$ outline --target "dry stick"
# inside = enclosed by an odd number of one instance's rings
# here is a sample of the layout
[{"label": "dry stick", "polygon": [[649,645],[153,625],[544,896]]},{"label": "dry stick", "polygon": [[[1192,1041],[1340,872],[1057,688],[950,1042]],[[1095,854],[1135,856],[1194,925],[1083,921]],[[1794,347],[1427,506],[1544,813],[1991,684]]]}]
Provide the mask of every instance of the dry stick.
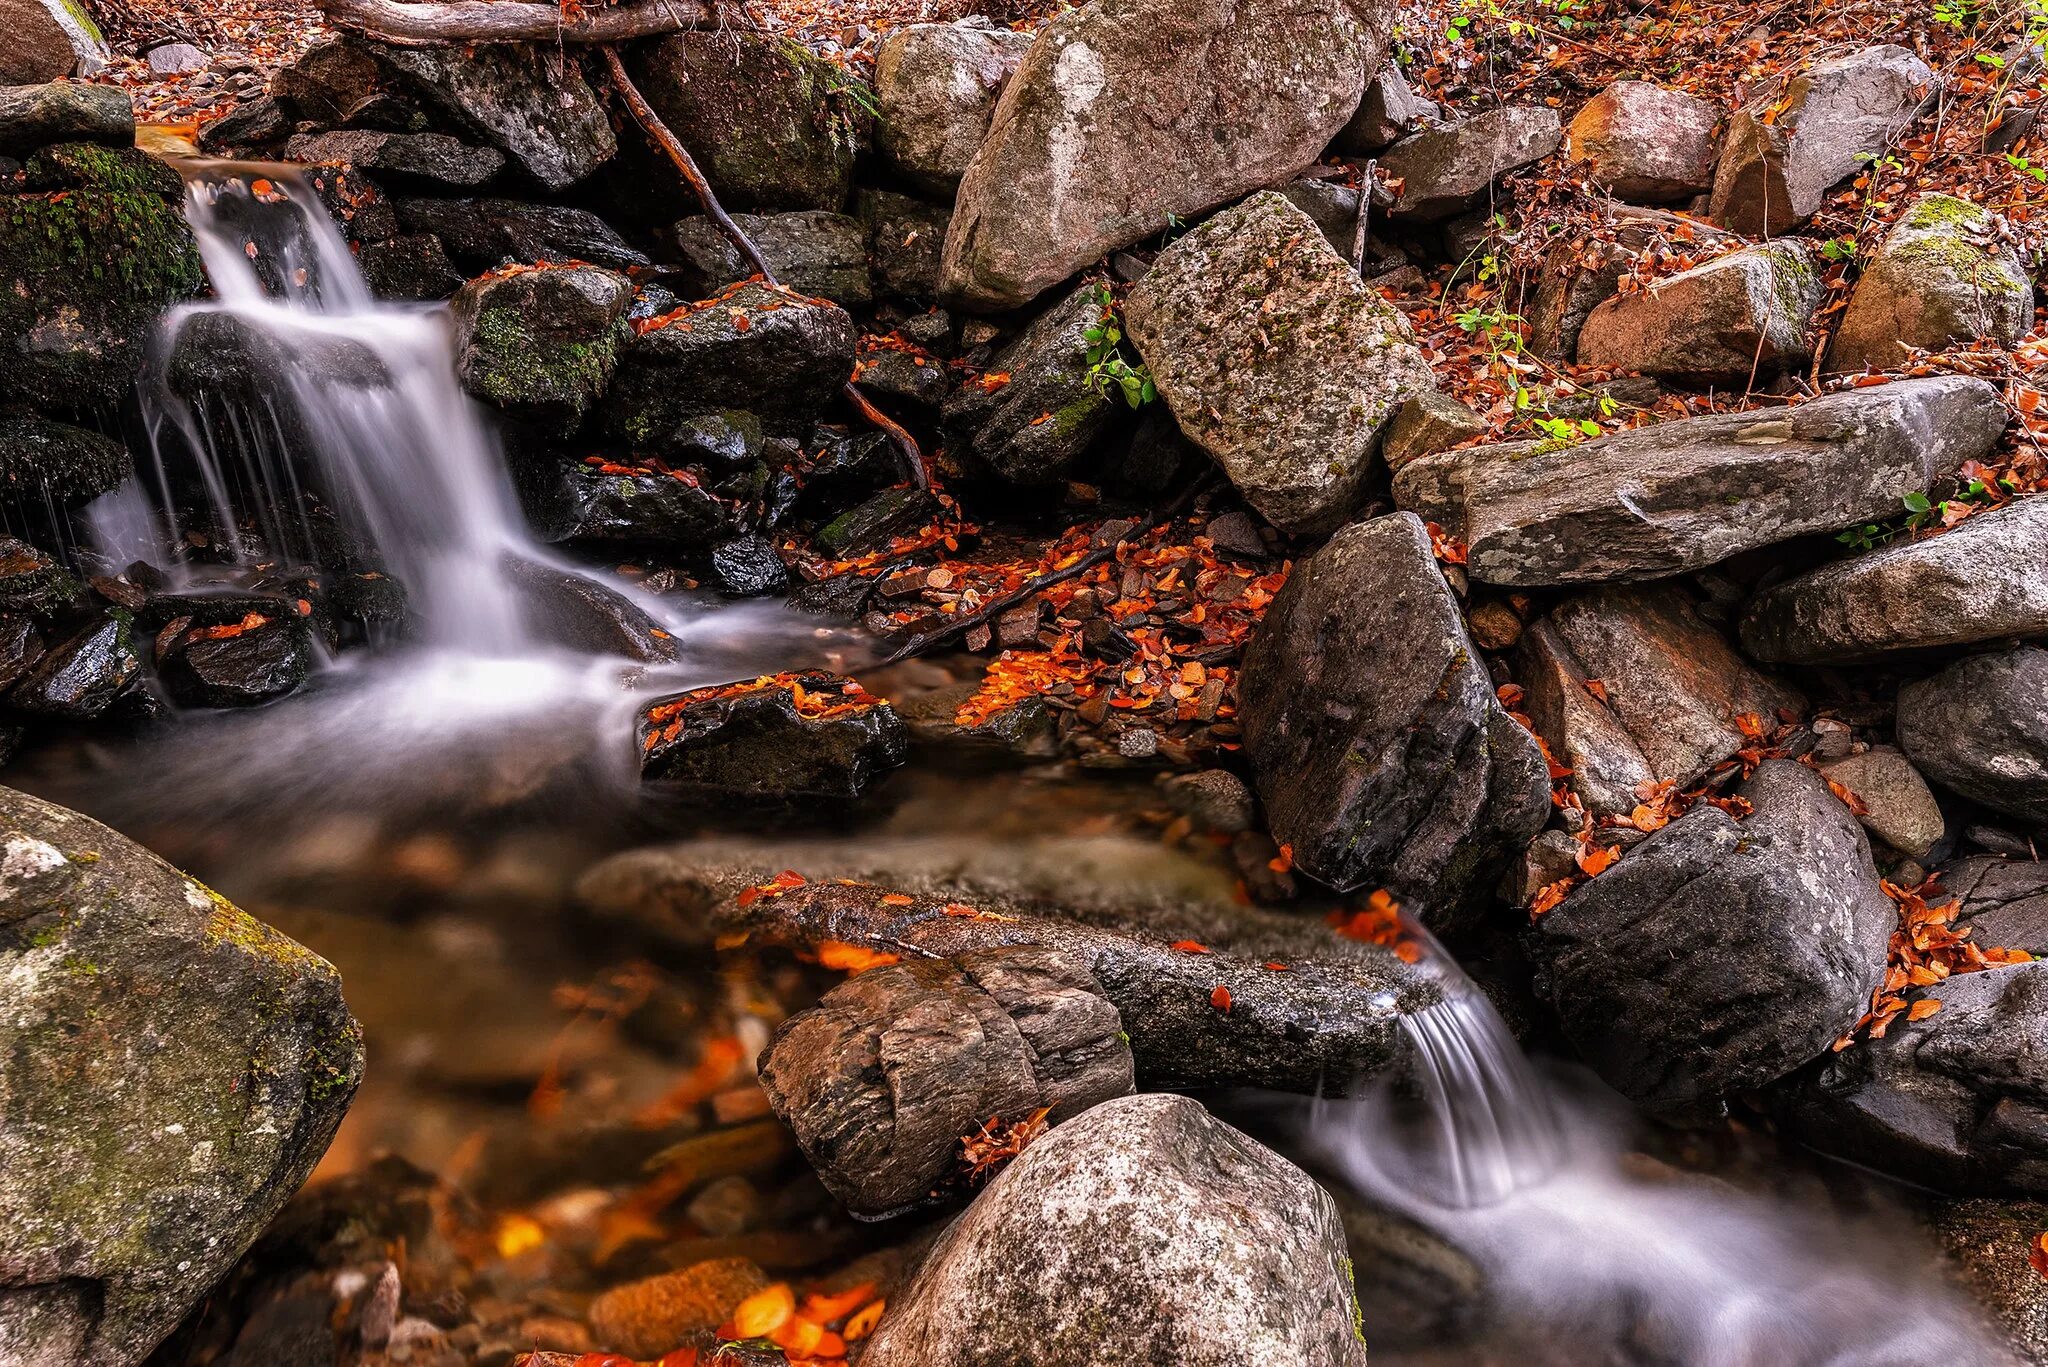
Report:
[{"label": "dry stick", "polygon": [[1377,159],[1367,159],[1362,168],[1360,191],[1360,201],[1355,228],[1351,264],[1355,274],[1362,275],[1370,232],[1371,204],[1377,178]]},{"label": "dry stick", "polygon": [[700,0],[629,0],[614,6],[592,8],[566,22],[558,3],[533,3],[528,0],[449,0],[445,3],[415,3],[410,0],[316,0],[330,23],[396,44],[413,46],[529,42],[609,43],[673,33],[698,27],[712,17],[711,8]]},{"label": "dry stick", "polygon": [[[615,47],[608,44],[600,47],[614,83],[639,126],[665,153],[688,182],[709,218],[745,261],[771,286],[779,285],[773,271],[754,242],[724,210],[707,178],[693,157],[644,98],[631,79]],[[867,420],[882,430],[893,441],[918,487],[929,491],[931,484],[928,469],[915,439],[907,430],[879,410],[850,378],[843,387],[843,394]]]}]

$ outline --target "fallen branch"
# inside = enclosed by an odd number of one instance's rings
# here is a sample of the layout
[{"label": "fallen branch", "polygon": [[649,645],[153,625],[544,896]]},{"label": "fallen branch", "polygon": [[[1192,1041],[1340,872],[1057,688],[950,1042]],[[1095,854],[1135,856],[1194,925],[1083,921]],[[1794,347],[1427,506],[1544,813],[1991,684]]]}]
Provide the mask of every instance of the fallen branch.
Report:
[{"label": "fallen branch", "polygon": [[562,8],[555,3],[533,3],[528,0],[447,0],[439,3],[410,0],[316,0],[330,24],[396,44],[412,46],[526,42],[611,43],[668,34],[695,28],[713,18],[713,8],[701,0],[629,0],[607,7],[592,6],[566,22]]},{"label": "fallen branch", "polygon": [[[724,210],[708,180],[688,149],[682,144],[638,90],[614,47],[607,45],[601,48],[614,84],[636,122],[653,142],[665,153],[691,187],[708,217],[754,272],[771,285],[780,283],[755,243]],[[915,439],[907,430],[881,412],[849,377],[842,392],[860,413],[889,437],[903,459],[909,473],[921,489],[931,488],[928,468]]]}]

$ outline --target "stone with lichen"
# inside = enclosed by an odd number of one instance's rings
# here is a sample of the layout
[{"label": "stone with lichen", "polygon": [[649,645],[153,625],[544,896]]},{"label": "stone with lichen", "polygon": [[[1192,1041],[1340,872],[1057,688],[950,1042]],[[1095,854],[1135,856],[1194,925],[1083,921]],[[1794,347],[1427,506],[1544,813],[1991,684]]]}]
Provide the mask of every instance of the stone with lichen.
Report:
[{"label": "stone with lichen", "polygon": [[1865,265],[1843,315],[1828,356],[1829,370],[1889,369],[1903,364],[1913,349],[1933,351],[1983,338],[2000,347],[2011,347],[2031,328],[2034,315],[2033,285],[1995,216],[1983,207],[1949,195],[1928,192],[1916,197]]}]

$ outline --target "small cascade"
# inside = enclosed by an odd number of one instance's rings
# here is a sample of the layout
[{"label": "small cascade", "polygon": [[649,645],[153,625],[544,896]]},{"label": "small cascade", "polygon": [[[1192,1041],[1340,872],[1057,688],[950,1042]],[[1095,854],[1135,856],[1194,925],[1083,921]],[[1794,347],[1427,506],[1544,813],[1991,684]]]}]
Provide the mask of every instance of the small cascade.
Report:
[{"label": "small cascade", "polygon": [[1437,1166],[1436,1185],[1444,1204],[1460,1207],[1491,1205],[1549,1178],[1562,1158],[1562,1136],[1549,1096],[1496,1010],[1470,980],[1445,957],[1447,992],[1443,1001],[1402,1019],[1437,1142],[1421,1151]]}]

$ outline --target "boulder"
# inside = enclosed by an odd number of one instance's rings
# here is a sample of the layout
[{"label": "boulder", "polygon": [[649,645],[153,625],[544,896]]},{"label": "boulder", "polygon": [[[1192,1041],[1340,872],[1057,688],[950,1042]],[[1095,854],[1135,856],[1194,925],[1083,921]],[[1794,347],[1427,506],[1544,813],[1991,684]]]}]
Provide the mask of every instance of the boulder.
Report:
[{"label": "boulder", "polygon": [[812,537],[818,548],[835,557],[848,558],[886,549],[895,539],[908,536],[943,516],[944,508],[930,491],[910,485],[882,490],[826,524]]},{"label": "boulder", "polygon": [[1461,122],[1428,128],[1396,143],[1379,161],[1382,176],[1403,184],[1390,215],[1396,221],[1436,224],[1482,204],[1499,177],[1552,155],[1563,142],[1563,130],[1557,111],[1541,106],[1502,106]]},{"label": "boulder", "polygon": [[79,191],[42,195],[0,196],[0,359],[0,397],[17,399],[43,410],[66,411],[118,405],[131,394],[147,341],[166,307],[197,294],[205,282],[192,232],[176,205],[153,193]]},{"label": "boulder", "polygon": [[1655,281],[1645,289],[1612,297],[1589,314],[1579,335],[1578,358],[1582,364],[1698,383],[1742,383],[1810,362],[1813,354],[1812,324],[1826,291],[1810,247],[1794,240],[1741,249],[1689,270]]},{"label": "boulder", "polygon": [[[632,48],[628,66],[649,104],[696,159],[726,209],[762,212],[811,209],[838,212],[848,200],[855,161],[867,141],[866,110],[874,96],[849,76],[795,42],[744,32],[684,32]],[[673,171],[663,163],[663,174],[673,180]]]},{"label": "boulder", "polygon": [[1367,1347],[1358,1327],[1343,1225],[1331,1197],[1298,1169],[1183,1096],[1137,1096],[1100,1104],[1035,1142],[1005,1169],[936,1244],[908,1289],[894,1299],[863,1359],[865,1367],[971,1367],[1027,1361],[1042,1367],[1173,1361],[1186,1367],[1221,1367],[1248,1362],[1314,1362],[1320,1367],[1364,1367]]},{"label": "boulder", "polygon": [[1613,224],[1612,239],[1558,241],[1544,255],[1534,294],[1526,308],[1529,349],[1544,357],[1561,361],[1575,358],[1583,326],[1594,309],[1617,295],[1620,281],[1650,251],[1699,255],[1725,253],[1743,246],[1741,239],[1696,220],[1654,208],[1614,204],[1605,215]]},{"label": "boulder", "polygon": [[950,201],[986,133],[1002,89],[1034,42],[1031,35],[993,26],[982,19],[951,23],[910,24],[890,31],[876,49],[873,79],[877,109],[874,136],[877,151],[898,174],[921,189]]},{"label": "boulder", "polygon": [[1721,110],[1708,101],[1642,80],[1616,80],[1583,106],[1565,131],[1566,160],[1618,198],[1637,203],[1685,202],[1711,189],[1718,146],[1714,136]]},{"label": "boulder", "polygon": [[285,160],[304,163],[340,163],[387,177],[432,181],[456,187],[475,187],[492,179],[506,166],[505,156],[494,148],[472,146],[441,133],[395,133],[352,130],[295,136],[285,145]]},{"label": "boulder", "polygon": [[647,255],[630,245],[601,218],[585,209],[504,199],[443,199],[400,197],[393,201],[398,220],[405,233],[434,235],[459,267],[476,274],[510,263],[577,261],[621,272],[650,264]]},{"label": "boulder", "polygon": [[83,592],[81,587],[54,557],[11,535],[0,534],[0,611],[48,617],[77,602]]},{"label": "boulder", "polygon": [[1916,766],[1938,784],[2034,825],[2048,825],[2048,649],[2027,646],[1966,658],[1899,691],[1897,726],[1899,744]]},{"label": "boulder", "polygon": [[1340,891],[1376,883],[1420,904],[1419,916],[1436,929],[1460,929],[1468,919],[1463,894],[1488,884],[1541,828],[1550,808],[1548,769],[1533,737],[1505,712],[1433,557],[1428,532],[1414,515],[1395,514],[1347,527],[1295,568],[1247,649],[1238,687],[1244,742],[1275,840],[1293,847],[1294,868]]},{"label": "boulder", "polygon": [[105,713],[139,675],[141,668],[131,624],[123,613],[87,625],[51,647],[7,694],[7,706],[15,712],[67,721],[89,721]]},{"label": "boulder", "polygon": [[[867,252],[867,234],[859,220],[840,214],[808,210],[769,215],[736,214],[733,219],[759,250],[778,281],[802,294],[825,299],[849,308],[864,308],[873,302],[874,293]],[[673,231],[684,269],[677,287],[692,298],[707,297],[726,285],[757,273],[709,218],[695,217],[678,221]]]},{"label": "boulder", "polygon": [[1366,81],[1380,63],[1392,10],[1376,0],[1277,0],[1249,8],[1214,0],[1103,0],[1062,13],[1043,29],[1003,93],[990,128],[961,182],[945,253],[944,290],[972,309],[997,312],[1022,305],[1106,254],[1266,185],[1276,184],[1314,162],[1356,109]]},{"label": "boulder", "polygon": [[1741,719],[1768,732],[1783,713],[1803,713],[1806,703],[1796,690],[1763,676],[1744,662],[1713,627],[1702,620],[1690,596],[1674,585],[1607,586],[1568,600],[1555,607],[1546,626],[1529,631],[1522,652],[1526,710],[1560,762],[1575,769],[1570,782],[1594,815],[1628,815],[1637,804],[1636,783],[1667,780],[1686,788],[1750,741]]},{"label": "boulder", "polygon": [[174,697],[190,706],[216,708],[257,705],[289,694],[304,683],[313,666],[313,641],[304,624],[296,619],[260,619],[252,626],[201,628],[180,633],[176,640],[159,643],[158,671]]},{"label": "boulder", "polygon": [[1944,1190],[1976,1195],[2048,1195],[2048,1085],[2036,1062],[2048,1049],[2048,962],[2028,962],[1957,974],[1918,991],[1913,1000],[1939,1002],[1936,1012],[1922,1020],[1895,1018],[1882,1038],[1865,1038],[1827,1058],[1823,1065],[1782,1088],[1775,1107],[1802,1140],[1827,1153]]},{"label": "boulder", "polygon": [[887,338],[864,337],[857,361],[856,381],[869,396],[898,400],[898,405],[927,415],[939,413],[952,380],[945,364],[927,353],[898,348]]},{"label": "boulder", "polygon": [[867,232],[869,258],[875,276],[885,292],[920,302],[937,299],[940,288],[941,257],[951,215],[949,210],[908,196],[864,188],[856,199],[856,211]]},{"label": "boulder", "polygon": [[563,489],[565,513],[546,527],[550,539],[586,545],[664,551],[692,562],[701,561],[710,551],[742,529],[741,509],[716,496],[695,478],[636,467],[605,468],[579,464],[566,470]]},{"label": "boulder", "polygon": [[0,32],[6,32],[9,42],[0,56],[0,87],[30,85],[57,81],[72,75],[95,75],[111,61],[111,54],[103,34],[85,6],[70,0],[0,0]]},{"label": "boulder", "polygon": [[849,679],[813,672],[697,689],[657,700],[644,708],[636,730],[643,779],[685,800],[712,802],[794,802],[853,801],[906,760],[907,732],[890,707]]},{"label": "boulder", "polygon": [[962,1184],[961,1140],[986,1125],[997,1132],[1043,1111],[1054,1126],[1134,1088],[1133,1057],[1119,1017],[1086,965],[1036,947],[1012,945],[941,960],[919,959],[863,971],[781,1025],[760,1061],[761,1086],[827,1186],[858,1218],[881,1219],[950,1193]]},{"label": "boulder", "polygon": [[1893,544],[1821,567],[1763,590],[1746,607],[1740,626],[1743,649],[1759,660],[1814,664],[1870,658],[1899,652],[2009,638],[2048,635],[2048,499],[2031,498],[1976,515],[1938,536]]},{"label": "boulder", "polygon": [[137,147],[84,142],[67,142],[44,147],[29,156],[25,168],[29,189],[41,191],[90,189],[118,192],[150,193],[176,200],[182,199],[184,188],[182,177],[167,163]]},{"label": "boulder", "polygon": [[582,180],[615,155],[618,144],[604,102],[585,79],[579,62],[556,45],[501,44],[476,46],[418,46],[373,45],[378,62],[422,102],[438,110],[458,134],[496,146],[520,170],[547,191],[558,192]]},{"label": "boulder", "polygon": [[0,880],[0,1056],[7,1060],[0,1115],[0,1352],[19,1363],[139,1364],[228,1271],[305,1178],[328,1145],[362,1074],[362,1042],[331,966],[105,826],[21,793],[0,789],[0,820],[8,853]]},{"label": "boulder", "polygon": [[1468,573],[1482,582],[1520,586],[1666,577],[1712,564],[1753,548],[1891,516],[1904,493],[1922,491],[1969,460],[1985,457],[2002,433],[2007,416],[1992,386],[1973,378],[1941,377],[1833,393],[1783,410],[1706,415],[1613,434],[1580,444],[1525,443],[1467,448],[1411,462],[1393,480],[1396,503],[1444,526],[1468,545]]},{"label": "boulder", "polygon": [[467,392],[492,406],[554,430],[572,430],[608,388],[629,331],[624,316],[634,285],[623,275],[595,266],[516,268],[510,273],[486,275],[463,286],[453,300],[458,377]]},{"label": "boulder", "polygon": [[1983,946],[2016,949],[2048,959],[2048,863],[1977,854],[1939,871],[1940,886],[1956,898],[1958,906],[1957,926],[1970,928],[1974,941]]},{"label": "boulder", "polygon": [[695,420],[727,409],[754,412],[774,432],[805,432],[840,395],[852,372],[859,331],[844,309],[788,289],[752,282],[639,326],[624,351],[604,414],[610,430],[640,452],[653,454],[688,445]]},{"label": "boulder", "polygon": [[1923,60],[1905,48],[1886,43],[1825,61],[1733,115],[1716,170],[1708,214],[1717,224],[1752,237],[1779,237],[1812,217],[1822,205],[1828,190],[1863,167],[1867,158],[1881,153],[1909,126],[1936,83],[1935,73]]},{"label": "boulder", "polygon": [[502,568],[523,592],[524,625],[536,640],[590,654],[613,656],[645,663],[671,663],[678,657],[675,639],[626,595],[599,582],[590,572],[558,563],[507,555]]},{"label": "boulder", "polygon": [[132,467],[126,449],[118,442],[93,431],[35,417],[0,418],[0,506],[40,510],[46,507],[82,503],[115,489]]},{"label": "boulder", "polygon": [[1935,351],[1981,338],[2009,348],[2033,327],[2034,289],[2015,248],[2002,236],[2000,225],[1991,212],[1966,200],[1931,192],[1917,196],[1864,265],[1827,356],[1830,370],[1890,369],[1904,363],[1911,349]]},{"label": "boulder", "polygon": [[971,380],[946,400],[942,413],[948,453],[968,468],[1018,485],[1054,486],[1064,479],[1110,424],[1123,400],[1110,398],[1090,379],[1088,332],[1112,317],[1106,287],[1087,281],[1039,317],[994,357],[985,373],[989,381]]},{"label": "boulder", "polygon": [[1395,412],[1382,443],[1381,457],[1389,469],[1395,471],[1417,459],[1448,450],[1490,431],[1488,420],[1458,400],[1433,388],[1420,391],[1405,400]]},{"label": "boulder", "polygon": [[321,128],[371,128],[397,132],[428,132],[431,121],[414,96],[415,85],[385,65],[377,45],[354,34],[329,32],[315,37],[292,62],[280,68],[270,81],[269,94],[280,105],[280,132],[301,121]]},{"label": "boulder", "polygon": [[22,157],[36,149],[58,143],[85,141],[117,146],[133,145],[136,123],[129,95],[117,86],[65,82],[52,84],[0,85],[0,156]]},{"label": "boulder", "polygon": [[1168,247],[1131,292],[1124,308],[1130,335],[1184,433],[1212,454],[1250,504],[1283,532],[1316,533],[1334,529],[1356,511],[1381,433],[1405,401],[1436,386],[1400,312],[1363,283],[1302,212],[1277,193],[1266,192],[1215,216]]},{"label": "boulder", "polygon": [[1556,1007],[1564,1033],[1609,1084],[1652,1113],[1686,1118],[1711,1115],[1732,1095],[1769,1084],[1818,1056],[1858,1021],[1883,973],[1898,911],[1881,890],[1862,830],[1818,774],[1792,761],[1770,760],[1739,791],[1755,811],[1743,820],[1704,802],[1655,833],[1539,919],[1532,935],[1540,989]]},{"label": "boulder", "polygon": [[372,293],[380,299],[418,302],[448,300],[465,284],[465,275],[456,269],[439,239],[430,234],[407,234],[362,246],[357,255],[358,264]]},{"label": "boulder", "polygon": [[1925,781],[1903,752],[1894,747],[1881,745],[1819,766],[1825,778],[1854,794],[1865,809],[1857,814],[1865,829],[1891,849],[1916,860],[1926,857],[1945,832],[1946,820]]},{"label": "boulder", "polygon": [[1333,149],[1347,156],[1366,157],[1383,151],[1405,135],[1441,118],[1437,104],[1414,93],[1397,63],[1389,61],[1366,87],[1357,112],[1333,140]]},{"label": "boulder", "polygon": [[196,142],[201,154],[214,157],[230,157],[239,152],[245,153],[263,144],[272,143],[292,131],[290,112],[281,100],[270,94],[262,94],[242,101],[230,112],[205,124],[199,132]]}]

